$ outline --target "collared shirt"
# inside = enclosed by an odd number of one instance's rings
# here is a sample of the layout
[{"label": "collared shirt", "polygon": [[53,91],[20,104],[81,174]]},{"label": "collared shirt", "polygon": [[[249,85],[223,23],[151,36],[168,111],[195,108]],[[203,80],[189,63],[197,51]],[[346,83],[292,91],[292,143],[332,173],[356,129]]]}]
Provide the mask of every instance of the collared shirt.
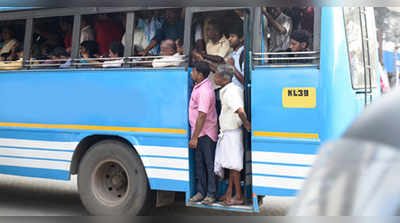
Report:
[{"label": "collared shirt", "polygon": [[89,25],[85,26],[85,27],[81,29],[80,39],[80,43],[85,42],[83,41],[95,40],[95,30]]},{"label": "collared shirt", "polygon": [[232,82],[222,88],[220,91],[221,106],[222,106],[220,115],[219,120],[220,128],[221,132],[228,130],[232,130],[240,128],[242,124],[242,122],[239,116],[236,112],[239,108],[244,108],[243,90]]},{"label": "collared shirt", "polygon": [[[163,24],[162,19],[153,16],[151,20],[147,20],[139,18],[137,26],[137,29],[141,29],[144,33],[145,35],[145,39],[148,41],[146,47],[144,47],[144,49],[149,45],[151,40],[153,39],[155,35],[157,30],[161,28],[162,24]],[[153,55],[158,55],[160,52],[160,47],[161,46],[157,45],[156,46],[148,52]]]},{"label": "collared shirt", "polygon": [[[142,29],[135,29],[134,32],[133,39],[134,42],[132,48],[133,50],[135,46],[139,51],[140,51],[144,50],[148,45],[148,41],[146,36]],[[121,42],[125,48],[126,44],[127,46],[126,34],[125,32],[122,38]]]},{"label": "collared shirt", "polygon": [[[238,49],[233,51],[232,52],[229,57],[230,59],[231,57],[234,61],[235,68],[243,75],[244,69],[244,61],[241,65],[240,62],[240,56],[244,49],[244,46],[242,46]],[[233,76],[232,81],[232,82],[238,86],[242,89],[243,89],[243,85],[242,84],[236,77],[237,76]]]},{"label": "collared shirt", "polygon": [[195,129],[196,122],[200,111],[207,114],[203,129],[201,131],[199,137],[206,135],[210,137],[214,141],[216,142],[218,138],[218,129],[217,118],[215,93],[210,81],[207,78],[200,83],[194,86],[191,96],[189,106],[189,121],[191,128],[191,136],[193,136]]},{"label": "collared shirt", "polygon": [[185,61],[184,59],[184,55],[179,55],[181,54],[177,53],[171,56],[167,56],[159,59],[155,59],[152,61],[152,65],[154,68],[171,67],[177,67],[182,66]]},{"label": "collared shirt", "polygon": [[[289,48],[290,40],[290,35],[292,31],[292,22],[291,18],[287,16],[283,13],[282,13],[274,20],[277,22],[285,28],[287,32],[285,34],[281,34],[276,28],[269,24],[269,23],[267,19],[263,14],[264,20],[264,31],[265,29],[264,38],[264,42],[265,46],[267,46],[268,44],[268,52],[273,52],[284,51]],[[269,36],[270,40],[268,43],[268,36],[267,34],[271,35]],[[264,49],[267,49],[266,47]]]},{"label": "collared shirt", "polygon": [[224,58],[229,55],[232,51],[232,49],[230,46],[229,40],[223,35],[221,39],[216,43],[214,43],[210,40],[209,39],[206,45],[206,53],[209,55],[219,56]]}]

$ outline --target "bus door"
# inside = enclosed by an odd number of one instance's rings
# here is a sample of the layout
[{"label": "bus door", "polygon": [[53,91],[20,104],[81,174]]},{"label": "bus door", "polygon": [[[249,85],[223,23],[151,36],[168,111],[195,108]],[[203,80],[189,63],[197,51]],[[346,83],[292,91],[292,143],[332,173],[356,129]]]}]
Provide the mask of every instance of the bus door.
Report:
[{"label": "bus door", "polygon": [[[252,127],[251,140],[252,188],[254,196],[294,196],[301,187],[310,168],[320,142],[320,117],[319,88],[320,74],[317,62],[318,52],[313,51],[305,52],[300,56],[289,53],[270,53],[267,49],[268,45],[263,43],[269,38],[263,38],[266,34],[267,20],[260,8],[255,10],[254,34],[253,43],[251,79],[251,121]],[[309,62],[302,61],[303,59]]]},{"label": "bus door", "polygon": [[[207,29],[205,24],[215,18],[221,22],[223,31],[228,40],[229,28],[234,25],[234,19],[242,19],[243,26],[244,44],[245,53],[243,58],[244,60],[244,76],[245,82],[244,86],[245,110],[250,118],[250,92],[248,87],[250,83],[249,72],[249,53],[251,39],[250,34],[251,17],[254,10],[251,8],[221,8],[217,7],[209,8],[203,7],[197,8],[193,7],[187,9],[186,16],[190,17],[192,21],[189,28],[187,23],[185,27],[185,35],[191,35],[191,46],[190,50],[195,50],[198,46],[198,38],[199,24],[203,25],[202,30],[207,33]],[[221,202],[217,202],[211,205],[203,205],[199,202],[189,202],[189,196],[187,199],[187,206],[207,208],[227,210],[232,211],[251,212],[258,211],[257,200],[252,196],[251,179],[251,168],[250,133],[244,132],[244,136],[243,140],[245,147],[244,164],[241,176],[241,184],[245,202],[241,205],[226,206]],[[192,150],[190,156],[190,164],[191,174],[190,178],[191,182],[190,192],[190,196],[194,195],[196,191],[195,184],[195,170],[194,153]],[[225,193],[228,185],[228,180],[226,179],[218,183],[217,188],[217,197],[219,197]],[[213,79],[214,75],[210,74],[209,78],[214,83]],[[226,58],[230,57],[230,53],[224,56]],[[217,66],[218,64],[214,64],[211,62],[212,66]],[[206,37],[204,32],[202,38]],[[229,172],[225,172],[226,176]],[[215,91],[218,95],[218,90]]]}]

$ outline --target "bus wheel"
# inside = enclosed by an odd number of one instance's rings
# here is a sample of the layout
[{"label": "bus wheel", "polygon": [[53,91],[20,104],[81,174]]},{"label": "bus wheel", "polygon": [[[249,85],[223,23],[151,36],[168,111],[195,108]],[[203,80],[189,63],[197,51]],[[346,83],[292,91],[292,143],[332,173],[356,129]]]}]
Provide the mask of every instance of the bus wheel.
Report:
[{"label": "bus wheel", "polygon": [[78,187],[81,199],[88,212],[93,215],[141,215],[150,207],[152,201],[147,178],[141,161],[137,153],[128,145],[118,141],[110,140],[106,140],[93,145],[84,156],[79,166],[78,175]]}]

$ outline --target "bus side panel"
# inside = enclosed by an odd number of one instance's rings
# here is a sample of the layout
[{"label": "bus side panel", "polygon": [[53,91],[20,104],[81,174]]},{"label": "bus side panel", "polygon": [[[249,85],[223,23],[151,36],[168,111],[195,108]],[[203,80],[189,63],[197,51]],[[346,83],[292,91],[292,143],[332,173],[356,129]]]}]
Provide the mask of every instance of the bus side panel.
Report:
[{"label": "bus side panel", "polygon": [[[78,144],[84,137],[95,134],[114,135],[122,136],[131,142],[141,157],[146,169],[152,189],[167,190],[187,191],[189,187],[188,153],[187,149],[188,137],[187,107],[188,103],[188,73],[182,69],[167,69],[163,70],[143,69],[130,70],[126,69],[109,70],[22,71],[5,72],[0,75],[0,96],[2,100],[2,106],[0,110],[0,149],[8,148],[7,152],[0,150],[0,165],[4,166],[0,173],[4,173],[21,175],[14,171],[9,171],[13,168],[31,168],[34,173],[25,175],[36,177],[45,177],[55,179],[66,179],[72,157],[62,153],[71,154]],[[40,174],[39,168],[64,171],[62,176]],[[57,153],[52,155],[46,155],[43,149]],[[28,153],[18,153],[20,149],[30,149]],[[57,157],[61,160],[43,160]],[[9,161],[3,162],[3,158]]]},{"label": "bus side panel", "polygon": [[[257,67],[252,73],[252,164],[253,192],[259,195],[282,196],[294,196],[301,187],[315,157],[320,141],[319,135],[320,131],[320,110],[319,71],[316,67],[306,68],[279,68]],[[309,103],[300,103],[299,107],[290,107],[294,105],[286,102],[290,99],[284,99],[289,93],[284,88],[295,89],[312,89],[316,92],[313,97],[315,105],[314,107],[307,107]],[[303,96],[292,94],[291,98],[295,102],[302,101]]]}]

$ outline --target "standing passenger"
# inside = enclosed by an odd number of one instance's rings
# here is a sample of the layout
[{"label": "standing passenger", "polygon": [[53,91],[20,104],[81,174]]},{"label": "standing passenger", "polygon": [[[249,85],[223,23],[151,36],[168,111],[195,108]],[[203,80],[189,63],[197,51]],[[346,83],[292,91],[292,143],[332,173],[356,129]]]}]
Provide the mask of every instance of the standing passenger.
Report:
[{"label": "standing passenger", "polygon": [[100,56],[101,55],[105,56],[108,52],[109,47],[112,42],[120,42],[122,37],[123,31],[122,26],[123,25],[116,22],[106,14],[101,14],[97,16],[97,20],[94,26],[94,27],[96,31],[96,41],[98,44]]},{"label": "standing passenger", "polygon": [[153,49],[156,45],[160,44],[163,40],[170,39],[175,40],[179,39],[183,39],[184,23],[180,16],[181,10],[182,9],[167,9],[165,13],[165,21],[160,29],[158,29],[155,35],[150,42],[150,43],[144,51],[140,53],[143,56],[148,55],[151,49]]},{"label": "standing passenger", "polygon": [[83,41],[95,40],[95,31],[90,24],[87,17],[82,17],[81,24],[81,30],[80,39],[80,43],[85,42]]},{"label": "standing passenger", "polygon": [[[266,19],[264,22],[264,28],[266,32],[264,35],[264,44],[267,44],[268,48],[268,52],[272,52],[285,51],[289,47],[290,35],[292,31],[292,22],[291,18],[283,13],[280,8],[270,8],[262,7],[262,11]],[[269,38],[267,37],[269,33]]]},{"label": "standing passenger", "polygon": [[232,82],[238,86],[243,89],[244,83],[244,63],[245,57],[244,46],[243,25],[243,23],[239,23],[234,25],[230,31],[229,37],[229,41],[230,45],[233,49],[232,53],[231,54],[227,59],[227,63],[233,66],[234,68],[234,75],[232,81]]},{"label": "standing passenger", "polygon": [[215,201],[216,193],[216,178],[214,172],[214,168],[215,148],[218,134],[217,123],[217,116],[215,104],[215,95],[214,90],[209,79],[207,78],[210,72],[210,69],[208,64],[204,62],[196,62],[190,76],[195,83],[191,97],[189,107],[189,120],[191,128],[191,138],[189,142],[189,148],[195,149],[196,183],[196,187],[197,193],[189,200],[192,202],[197,202],[202,201],[202,203],[207,205],[212,203]]},{"label": "standing passenger", "polygon": [[[215,173],[223,179],[224,172],[224,168],[230,170],[228,187],[223,199],[227,205],[236,205],[243,204],[244,200],[241,189],[240,182],[240,172],[243,168],[243,154],[244,156],[243,133],[241,127],[242,123],[246,129],[250,133],[251,125],[247,118],[246,114],[244,110],[243,93],[242,89],[233,83],[232,80],[234,73],[232,66],[225,64],[218,66],[216,75],[215,76],[215,83],[222,87],[220,91],[220,96],[222,107],[221,113],[219,117],[220,132],[215,157]],[[232,198],[233,186],[235,187],[235,196]]]}]

